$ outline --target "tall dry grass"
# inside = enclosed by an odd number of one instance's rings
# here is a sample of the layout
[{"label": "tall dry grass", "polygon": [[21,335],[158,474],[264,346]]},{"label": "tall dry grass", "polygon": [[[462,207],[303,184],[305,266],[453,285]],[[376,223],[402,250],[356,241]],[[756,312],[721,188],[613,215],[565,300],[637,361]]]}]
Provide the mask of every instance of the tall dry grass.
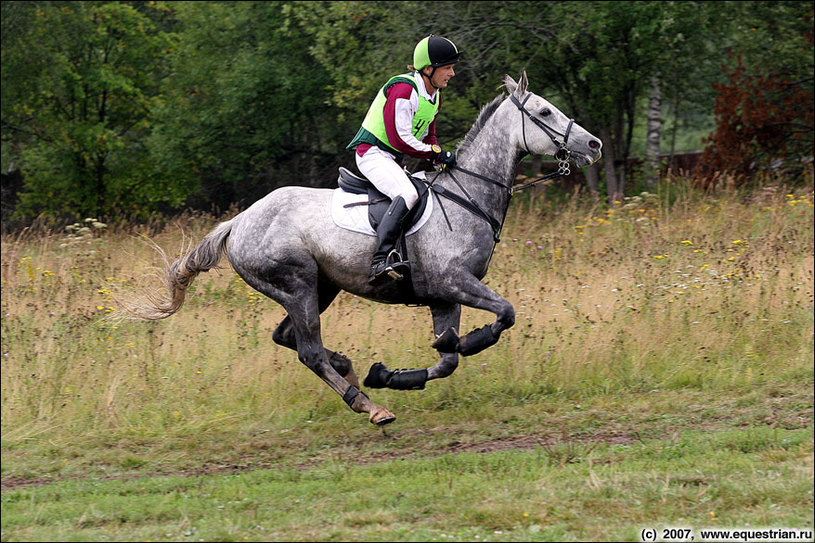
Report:
[{"label": "tall dry grass", "polygon": [[[675,179],[671,189],[630,198],[610,210],[576,198],[559,202],[519,197],[514,201],[486,281],[515,305],[518,320],[495,347],[463,362],[452,378],[432,382],[422,394],[373,390],[371,396],[398,412],[490,420],[497,406],[520,405],[553,393],[576,399],[668,389],[723,391],[812,382],[813,332],[813,191],[767,187],[748,194],[730,190],[702,196]],[[4,451],[24,450],[30,440],[49,441],[64,452],[82,439],[103,443],[217,439],[258,428],[283,430],[302,422],[333,417],[339,426],[365,423],[298,361],[295,353],[272,343],[271,332],[284,316],[283,309],[246,286],[223,261],[224,269],[197,277],[185,308],[168,320],[150,323],[116,323],[105,318],[116,308],[116,293],[141,287],[145,272],[157,263],[146,236],[172,254],[189,240],[198,241],[219,219],[201,215],[182,217],[169,224],[114,228],[89,222],[67,231],[42,227],[2,239],[2,424]],[[323,316],[324,343],[351,356],[361,376],[377,360],[394,367],[427,367],[437,362],[428,310],[379,305],[343,293]],[[462,333],[493,320],[492,314],[464,309]]]}]

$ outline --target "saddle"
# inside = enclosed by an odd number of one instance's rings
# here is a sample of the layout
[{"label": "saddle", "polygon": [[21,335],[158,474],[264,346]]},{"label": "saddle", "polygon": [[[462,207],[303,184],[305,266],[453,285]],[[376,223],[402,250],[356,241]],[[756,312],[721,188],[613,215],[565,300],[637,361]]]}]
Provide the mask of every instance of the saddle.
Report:
[{"label": "saddle", "polygon": [[[347,192],[355,194],[367,194],[368,198],[367,202],[347,204],[342,207],[348,207],[358,205],[368,205],[368,218],[371,226],[375,232],[391,202],[390,198],[381,192],[368,180],[355,174],[343,167],[339,167],[338,186]],[[419,178],[409,175],[410,179],[417,191],[420,198],[405,218],[403,225],[403,236],[422,216],[425,210],[429,196],[428,186],[426,182]]]}]

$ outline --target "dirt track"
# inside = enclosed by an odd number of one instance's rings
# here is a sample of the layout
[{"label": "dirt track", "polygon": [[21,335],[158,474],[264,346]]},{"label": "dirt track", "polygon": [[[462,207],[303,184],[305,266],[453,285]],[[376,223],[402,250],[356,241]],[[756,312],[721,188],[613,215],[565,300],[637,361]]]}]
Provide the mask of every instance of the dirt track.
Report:
[{"label": "dirt track", "polygon": [[[524,436],[501,438],[469,443],[454,441],[440,449],[414,449],[391,453],[355,457],[352,462],[358,465],[364,465],[421,455],[422,458],[467,452],[488,453],[503,450],[532,450],[538,447],[546,448],[564,440],[541,435],[526,435]],[[87,477],[94,480],[126,480],[155,477],[174,476],[194,477],[195,476],[245,472],[255,470],[274,469],[282,465],[278,462],[247,462],[239,464],[207,464],[194,469],[148,472],[107,476]],[[44,485],[58,481],[81,480],[81,477],[53,477],[27,478],[13,476],[0,479],[2,491],[19,487]],[[599,443],[618,444],[629,444],[640,440],[640,437],[619,433],[607,433],[572,439],[569,441],[583,444],[589,447]],[[300,470],[312,469],[319,466],[321,458],[316,458],[309,462],[285,466]]]}]

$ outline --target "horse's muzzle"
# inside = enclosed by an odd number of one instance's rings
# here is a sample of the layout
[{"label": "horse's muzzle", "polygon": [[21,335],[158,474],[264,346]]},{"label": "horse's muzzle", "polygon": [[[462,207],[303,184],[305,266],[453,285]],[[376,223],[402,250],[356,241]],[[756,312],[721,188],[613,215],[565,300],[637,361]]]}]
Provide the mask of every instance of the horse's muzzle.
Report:
[{"label": "horse's muzzle", "polygon": [[598,149],[592,156],[583,153],[575,152],[572,153],[576,166],[581,168],[593,164],[599,160],[602,156],[602,152]]}]

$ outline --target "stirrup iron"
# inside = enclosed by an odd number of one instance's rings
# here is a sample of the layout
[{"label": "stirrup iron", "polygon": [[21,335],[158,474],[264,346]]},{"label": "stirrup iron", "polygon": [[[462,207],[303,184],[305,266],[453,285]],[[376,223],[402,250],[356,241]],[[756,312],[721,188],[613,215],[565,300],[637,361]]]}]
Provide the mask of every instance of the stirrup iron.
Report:
[{"label": "stirrup iron", "polygon": [[409,262],[403,261],[400,254],[394,249],[388,255],[386,260],[387,266],[386,271],[389,277],[396,281],[400,281],[404,279],[404,274],[410,267]]}]

